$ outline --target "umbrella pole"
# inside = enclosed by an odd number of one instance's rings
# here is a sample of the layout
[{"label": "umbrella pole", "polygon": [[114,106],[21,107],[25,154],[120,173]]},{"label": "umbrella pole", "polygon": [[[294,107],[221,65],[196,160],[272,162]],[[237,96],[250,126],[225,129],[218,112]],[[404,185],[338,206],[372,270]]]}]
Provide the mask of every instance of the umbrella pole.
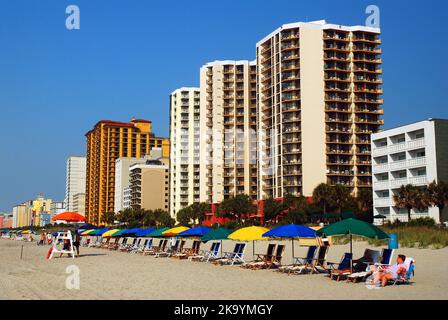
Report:
[{"label": "umbrella pole", "polygon": [[223,241],[221,240],[220,250],[221,252],[221,259],[223,256],[222,252],[223,254],[223,247],[222,249],[223,245]]},{"label": "umbrella pole", "polygon": [[294,238],[292,238],[292,263],[294,263],[294,255],[295,257],[294,250]]},{"label": "umbrella pole", "polygon": [[350,232],[350,252],[351,256],[350,261],[350,271],[352,274],[353,270],[353,248],[352,239],[352,235]]},{"label": "umbrella pole", "polygon": [[253,260],[255,260],[255,242],[253,239]]}]

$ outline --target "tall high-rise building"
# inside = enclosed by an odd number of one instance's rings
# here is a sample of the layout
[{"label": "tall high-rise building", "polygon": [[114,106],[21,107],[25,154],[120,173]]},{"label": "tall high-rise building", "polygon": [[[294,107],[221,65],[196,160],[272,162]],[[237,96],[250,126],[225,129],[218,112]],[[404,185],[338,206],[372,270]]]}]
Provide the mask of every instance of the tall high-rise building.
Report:
[{"label": "tall high-rise building", "polygon": [[115,168],[115,191],[114,206],[115,214],[125,209],[124,204],[124,190],[129,187],[130,183],[129,168],[132,164],[139,162],[144,162],[143,158],[134,158],[125,157],[116,159]]},{"label": "tall high-rise building", "polygon": [[170,96],[170,140],[171,144],[170,165],[170,214],[174,219],[178,211],[187,206],[200,201],[199,195],[200,185],[199,171],[200,167],[200,136],[201,132],[200,121],[200,93],[199,88],[188,88],[184,87],[173,91]]},{"label": "tall high-rise building", "polygon": [[168,211],[169,207],[169,159],[162,156],[161,149],[154,148],[151,152],[150,156],[145,157],[144,161],[137,162],[129,167],[130,176],[131,202],[131,208],[138,209],[155,210],[160,209]]},{"label": "tall high-rise building", "polygon": [[257,196],[257,118],[256,95],[256,62],[242,61],[216,61],[204,65],[200,71],[200,126],[201,130],[200,193],[200,200],[204,202],[218,203],[229,197],[241,194],[247,194],[255,200]]},{"label": "tall high-rise building", "polygon": [[139,158],[149,154],[150,150],[154,147],[162,148],[164,156],[169,157],[169,139],[156,137],[151,131],[151,122],[146,120],[134,119],[128,123],[104,120],[97,123],[92,130],[86,134],[87,140],[86,197],[86,214],[87,220],[91,223],[98,224],[102,224],[102,215],[107,212],[114,212],[115,196],[115,168],[116,160],[120,157],[132,157]]},{"label": "tall high-rise building", "polygon": [[351,27],[329,24],[323,20],[307,23],[295,23],[284,25],[258,42],[256,47],[257,61],[257,96],[259,112],[258,120],[259,140],[259,198],[273,197],[278,198],[283,197],[287,194],[311,196],[313,190],[319,183],[340,184],[350,187],[355,194],[359,188],[371,187],[370,134],[378,131],[383,122],[379,116],[383,114],[381,94],[382,74],[381,66],[380,29],[358,26]]},{"label": "tall high-rise building", "polygon": [[67,159],[66,172],[66,184],[65,203],[65,207],[66,211],[70,212],[74,211],[73,206],[73,198],[75,194],[80,193],[85,193],[86,183],[86,157],[72,156]]}]

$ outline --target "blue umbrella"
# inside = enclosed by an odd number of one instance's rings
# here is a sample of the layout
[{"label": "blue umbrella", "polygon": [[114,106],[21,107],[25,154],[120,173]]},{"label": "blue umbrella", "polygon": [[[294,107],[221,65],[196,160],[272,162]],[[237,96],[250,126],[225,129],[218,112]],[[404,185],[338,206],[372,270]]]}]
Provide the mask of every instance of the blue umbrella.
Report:
[{"label": "blue umbrella", "polygon": [[122,230],[114,234],[113,237],[124,237],[133,236],[137,234],[137,233],[143,229],[139,228],[135,228],[133,229],[128,229]]},{"label": "blue umbrella", "polygon": [[306,226],[300,225],[290,224],[288,225],[280,226],[272,229],[262,235],[265,237],[269,237],[290,238],[292,241],[292,256],[294,260],[294,238],[316,238],[316,231]]},{"label": "blue umbrella", "polygon": [[90,234],[88,235],[93,236],[91,235],[96,236],[100,236],[104,233],[110,230],[109,228],[102,228],[104,229],[99,229],[94,232],[93,232]]},{"label": "blue umbrella", "polygon": [[193,236],[201,237],[211,231],[211,229],[206,227],[200,226],[190,229],[189,229],[178,234],[178,236],[183,237],[195,237]]},{"label": "blue umbrella", "polygon": [[137,232],[135,234],[136,237],[145,237],[157,229],[155,228],[148,228],[146,229],[141,229]]},{"label": "blue umbrella", "polygon": [[79,224],[78,229],[85,230],[97,229],[99,228],[95,226],[88,223],[85,223],[80,225]]}]

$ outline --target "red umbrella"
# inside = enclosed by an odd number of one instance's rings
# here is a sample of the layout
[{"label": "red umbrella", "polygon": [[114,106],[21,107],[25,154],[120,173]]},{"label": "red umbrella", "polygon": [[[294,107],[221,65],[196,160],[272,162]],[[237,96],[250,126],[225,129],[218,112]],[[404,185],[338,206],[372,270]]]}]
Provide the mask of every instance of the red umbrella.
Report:
[{"label": "red umbrella", "polygon": [[71,212],[64,212],[53,217],[52,220],[53,221],[57,221],[61,220],[69,222],[82,222],[86,221],[86,218],[83,216],[77,213]]}]

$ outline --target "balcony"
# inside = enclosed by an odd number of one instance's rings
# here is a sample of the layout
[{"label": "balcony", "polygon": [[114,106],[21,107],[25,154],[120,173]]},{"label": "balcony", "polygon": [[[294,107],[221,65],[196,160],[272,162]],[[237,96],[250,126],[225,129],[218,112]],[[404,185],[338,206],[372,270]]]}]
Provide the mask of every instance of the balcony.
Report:
[{"label": "balcony", "polygon": [[409,180],[409,184],[416,185],[427,185],[429,183],[426,175],[421,175],[423,176],[410,177]]},{"label": "balcony", "polygon": [[378,181],[373,183],[374,187],[374,190],[384,190],[389,189],[390,185],[389,181]]},{"label": "balcony", "polygon": [[391,199],[389,197],[385,197],[383,198],[375,198],[373,202],[374,202],[374,207],[387,207],[393,205]]},{"label": "balcony", "polygon": [[416,167],[425,166],[427,164],[426,159],[426,157],[419,157],[417,158],[409,159],[408,162],[408,167]]},{"label": "balcony", "polygon": [[406,160],[402,160],[398,161],[395,161],[390,163],[389,166],[390,170],[392,171],[404,169],[406,168],[407,164]]},{"label": "balcony", "polygon": [[384,163],[386,164],[378,164],[373,166],[373,172],[376,173],[388,171],[389,168],[388,163]]},{"label": "balcony", "polygon": [[407,148],[410,149],[414,149],[423,147],[427,144],[425,144],[425,139],[423,138],[419,138],[421,139],[412,140],[407,142]]},{"label": "balcony", "polygon": [[397,179],[394,179],[390,181],[390,187],[393,188],[398,188],[404,185],[408,184],[408,179],[406,178],[401,178]]}]

